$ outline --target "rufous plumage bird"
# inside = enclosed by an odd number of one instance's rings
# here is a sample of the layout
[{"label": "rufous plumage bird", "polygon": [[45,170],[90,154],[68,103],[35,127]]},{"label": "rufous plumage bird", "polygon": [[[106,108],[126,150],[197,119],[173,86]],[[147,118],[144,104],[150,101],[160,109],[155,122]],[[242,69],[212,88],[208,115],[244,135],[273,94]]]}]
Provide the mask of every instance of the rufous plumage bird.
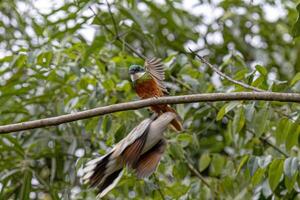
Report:
[{"label": "rufous plumage bird", "polygon": [[[165,74],[163,65],[160,59],[156,58],[152,58],[145,61],[144,67],[137,65],[131,65],[129,69],[129,73],[135,90],[138,95],[141,99],[144,99],[156,97],[161,97],[168,93],[165,84],[164,85]],[[177,115],[175,119],[170,123],[177,131],[181,131],[183,129],[181,119],[177,112],[169,105],[155,105],[150,107],[152,111],[159,114],[159,115],[165,112],[172,112]]]},{"label": "rufous plumage bird", "polygon": [[122,175],[123,168],[126,166],[134,171],[139,178],[150,176],[154,172],[158,165],[166,146],[166,142],[163,134],[172,120],[176,119],[176,114],[172,112],[165,112],[159,116],[155,113],[151,117],[144,120],[138,125],[123,139],[115,145],[113,149],[103,156],[92,160],[87,163],[86,164],[83,170],[84,174],[83,177],[83,181],[93,187],[97,187],[99,192],[97,198],[101,198],[116,186]]}]

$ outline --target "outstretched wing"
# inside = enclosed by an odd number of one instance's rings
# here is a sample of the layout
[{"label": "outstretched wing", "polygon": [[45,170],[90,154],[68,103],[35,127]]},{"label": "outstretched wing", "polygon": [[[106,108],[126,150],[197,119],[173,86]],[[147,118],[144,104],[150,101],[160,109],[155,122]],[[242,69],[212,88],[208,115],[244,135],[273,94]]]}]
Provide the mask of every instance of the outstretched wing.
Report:
[{"label": "outstretched wing", "polygon": [[146,71],[150,73],[150,74],[155,80],[160,88],[164,93],[168,93],[165,84],[163,82],[165,78],[165,74],[163,65],[161,61],[161,59],[157,58],[150,58],[152,59],[147,59],[145,62],[145,67]]},{"label": "outstretched wing", "polygon": [[144,135],[145,132],[146,134],[152,121],[155,119],[156,115],[153,115],[153,116],[144,120],[139,124],[123,139],[117,144],[115,146],[112,150],[114,152],[113,154],[114,156],[118,156],[122,154],[125,149],[136,141],[136,140]]}]

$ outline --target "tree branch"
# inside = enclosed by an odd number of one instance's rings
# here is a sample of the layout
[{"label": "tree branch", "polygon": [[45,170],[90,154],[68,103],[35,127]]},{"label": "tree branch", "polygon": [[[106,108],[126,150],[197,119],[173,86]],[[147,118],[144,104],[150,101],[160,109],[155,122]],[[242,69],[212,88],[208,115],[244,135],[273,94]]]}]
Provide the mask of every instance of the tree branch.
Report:
[{"label": "tree branch", "polygon": [[142,108],[155,105],[168,104],[179,104],[197,102],[229,101],[246,100],[257,100],[270,101],[293,102],[300,103],[300,94],[294,93],[287,93],[265,92],[237,92],[235,93],[211,93],[197,94],[177,96],[172,96],[148,99],[110,105],[80,112],[53,117],[37,120],[7,125],[0,126],[0,134],[25,130],[44,127],[49,126],[53,126],[65,123],[93,117],[107,114],[122,111],[139,109]]},{"label": "tree branch", "polygon": [[189,48],[190,52],[200,59],[201,62],[205,64],[218,74],[220,76],[237,85],[239,85],[244,88],[252,90],[256,92],[264,92],[265,90],[260,89],[247,84],[236,80],[232,78],[227,75],[211,64],[201,56],[194,51]]}]

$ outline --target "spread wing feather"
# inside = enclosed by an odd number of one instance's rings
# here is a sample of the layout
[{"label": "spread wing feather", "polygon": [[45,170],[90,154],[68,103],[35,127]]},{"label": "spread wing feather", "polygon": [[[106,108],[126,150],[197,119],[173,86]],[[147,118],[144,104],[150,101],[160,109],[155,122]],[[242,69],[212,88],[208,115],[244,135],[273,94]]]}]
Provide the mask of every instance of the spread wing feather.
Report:
[{"label": "spread wing feather", "polygon": [[153,120],[153,118],[148,118],[144,120],[137,126],[122,140],[114,147],[112,151],[114,152],[113,154],[114,156],[118,156],[122,154],[125,149],[132,144],[146,132],[150,125]]},{"label": "spread wing feather", "polygon": [[155,80],[160,88],[164,93],[168,93],[165,84],[163,82],[165,78],[165,74],[163,65],[161,61],[161,59],[157,58],[150,58],[152,59],[147,59],[145,62],[145,67],[146,71],[148,71]]}]

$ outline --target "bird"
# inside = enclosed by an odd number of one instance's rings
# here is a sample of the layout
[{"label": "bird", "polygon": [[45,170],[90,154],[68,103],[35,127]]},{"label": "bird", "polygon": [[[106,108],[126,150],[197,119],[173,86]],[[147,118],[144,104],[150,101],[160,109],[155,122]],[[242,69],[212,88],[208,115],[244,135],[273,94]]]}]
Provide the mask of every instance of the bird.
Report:
[{"label": "bird", "polygon": [[[133,86],[138,96],[142,99],[162,97],[168,93],[167,89],[164,83],[165,75],[164,68],[161,59],[155,58],[146,59],[144,66],[134,64],[129,67],[129,72],[131,79],[133,83]],[[181,119],[177,112],[169,105],[155,105],[150,107],[152,111],[156,113],[161,114],[165,112],[174,112],[177,116],[171,123],[175,130],[180,131],[183,129]]]},{"label": "bird", "polygon": [[116,186],[122,176],[124,167],[131,169],[135,172],[138,178],[148,177],[155,171],[166,148],[166,140],[163,134],[170,122],[176,118],[176,114],[172,112],[166,112],[160,115],[155,113],[150,117],[145,119],[132,129],[130,133],[113,147],[108,153],[100,157],[93,159],[86,163],[83,169],[83,174],[82,179],[85,184],[89,184],[92,187],[98,188],[98,192],[97,199],[101,198]]}]

